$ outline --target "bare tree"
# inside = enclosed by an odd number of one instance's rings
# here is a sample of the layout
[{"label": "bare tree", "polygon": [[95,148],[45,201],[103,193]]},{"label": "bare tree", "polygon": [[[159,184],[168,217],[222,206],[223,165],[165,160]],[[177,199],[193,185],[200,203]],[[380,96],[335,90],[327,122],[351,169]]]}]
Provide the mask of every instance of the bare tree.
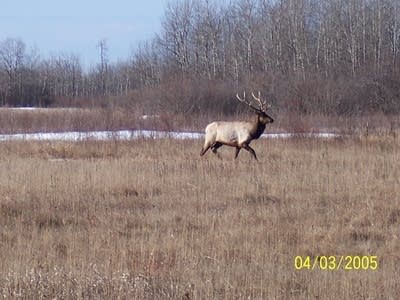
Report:
[{"label": "bare tree", "polygon": [[221,72],[223,63],[221,58],[222,38],[222,18],[223,14],[217,7],[216,1],[204,0],[196,3],[196,7],[194,15],[193,34],[193,49],[195,53],[195,68],[197,73],[204,74],[210,79],[216,77]]},{"label": "bare tree", "polygon": [[4,92],[4,101],[7,105],[9,101],[17,97],[21,90],[21,71],[22,69],[26,46],[21,40],[15,39],[7,38],[0,43],[0,67],[7,75],[7,86]]},{"label": "bare tree", "polygon": [[100,50],[100,63],[99,67],[100,85],[100,92],[103,96],[107,94],[107,86],[108,66],[108,48],[106,39],[103,39],[98,42],[98,45],[97,45]]},{"label": "bare tree", "polygon": [[181,71],[188,71],[190,63],[191,38],[193,21],[194,3],[192,0],[186,0],[182,1],[177,1],[174,3],[169,3],[166,9],[164,20],[162,22],[162,32],[159,41],[168,54],[172,55],[173,58]]}]

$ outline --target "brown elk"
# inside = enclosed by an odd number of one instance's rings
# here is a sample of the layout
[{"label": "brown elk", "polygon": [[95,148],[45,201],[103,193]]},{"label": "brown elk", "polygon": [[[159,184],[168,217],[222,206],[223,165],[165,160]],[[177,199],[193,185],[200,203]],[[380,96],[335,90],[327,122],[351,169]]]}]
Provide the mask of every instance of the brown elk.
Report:
[{"label": "brown elk", "polygon": [[235,158],[236,159],[239,153],[242,148],[250,152],[255,159],[258,160],[255,151],[249,145],[251,141],[259,138],[263,133],[267,124],[273,122],[273,119],[266,113],[270,105],[267,105],[265,101],[261,100],[260,92],[258,92],[258,98],[252,93],[253,99],[257,101],[258,107],[255,107],[250,101],[246,100],[246,93],[241,99],[237,93],[236,98],[241,102],[246,104],[255,111],[256,115],[255,120],[250,122],[242,121],[237,121],[227,122],[219,121],[208,124],[205,130],[205,142],[200,154],[202,157],[210,147],[214,154],[217,154],[217,149],[224,145],[236,147]]}]

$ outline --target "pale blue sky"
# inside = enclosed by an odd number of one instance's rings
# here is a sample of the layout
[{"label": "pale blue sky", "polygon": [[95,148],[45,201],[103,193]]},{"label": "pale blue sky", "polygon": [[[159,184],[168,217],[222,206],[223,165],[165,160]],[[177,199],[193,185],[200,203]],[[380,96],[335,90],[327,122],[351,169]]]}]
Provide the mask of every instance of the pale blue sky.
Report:
[{"label": "pale blue sky", "polygon": [[108,55],[111,61],[122,60],[126,59],[139,42],[151,39],[160,29],[161,20],[166,6],[170,0],[112,0],[108,1],[104,0],[0,0],[0,41],[8,37],[21,39],[29,47],[36,47],[44,58],[62,53],[79,55],[83,64],[87,67],[99,61],[99,51],[97,44],[102,39],[106,39],[108,47]]}]

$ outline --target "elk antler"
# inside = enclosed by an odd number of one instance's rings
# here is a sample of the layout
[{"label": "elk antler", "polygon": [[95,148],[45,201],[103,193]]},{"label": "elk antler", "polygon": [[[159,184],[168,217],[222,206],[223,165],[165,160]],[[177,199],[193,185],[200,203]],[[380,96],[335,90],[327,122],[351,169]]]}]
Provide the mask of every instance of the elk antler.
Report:
[{"label": "elk antler", "polygon": [[267,104],[265,100],[261,100],[261,93],[262,92],[258,91],[258,97],[255,96],[253,92],[252,93],[253,98],[258,102],[260,109],[261,110],[264,112],[265,112],[272,106],[268,104]]},{"label": "elk antler", "polygon": [[247,104],[246,99],[245,101],[246,95],[245,91],[244,90],[244,95],[243,99],[240,98],[237,92],[236,96],[239,101]]},{"label": "elk antler", "polygon": [[258,97],[255,96],[253,92],[252,93],[253,98],[257,101],[258,107],[253,106],[251,102],[247,100],[246,99],[246,95],[244,91],[244,95],[243,99],[240,98],[238,94],[236,94],[236,97],[239,101],[244,103],[251,107],[253,109],[259,112],[266,112],[270,107],[265,101],[261,100],[261,93],[259,90],[258,95]]}]

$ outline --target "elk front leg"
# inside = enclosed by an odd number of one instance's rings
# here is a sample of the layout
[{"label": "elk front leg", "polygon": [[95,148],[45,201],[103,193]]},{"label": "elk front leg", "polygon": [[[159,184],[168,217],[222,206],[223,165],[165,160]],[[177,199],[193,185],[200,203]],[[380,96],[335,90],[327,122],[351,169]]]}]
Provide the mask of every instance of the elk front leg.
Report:
[{"label": "elk front leg", "polygon": [[242,147],[246,150],[248,151],[253,155],[254,159],[256,159],[258,162],[258,159],[254,150],[254,149],[251,148],[248,144],[244,144]]}]

